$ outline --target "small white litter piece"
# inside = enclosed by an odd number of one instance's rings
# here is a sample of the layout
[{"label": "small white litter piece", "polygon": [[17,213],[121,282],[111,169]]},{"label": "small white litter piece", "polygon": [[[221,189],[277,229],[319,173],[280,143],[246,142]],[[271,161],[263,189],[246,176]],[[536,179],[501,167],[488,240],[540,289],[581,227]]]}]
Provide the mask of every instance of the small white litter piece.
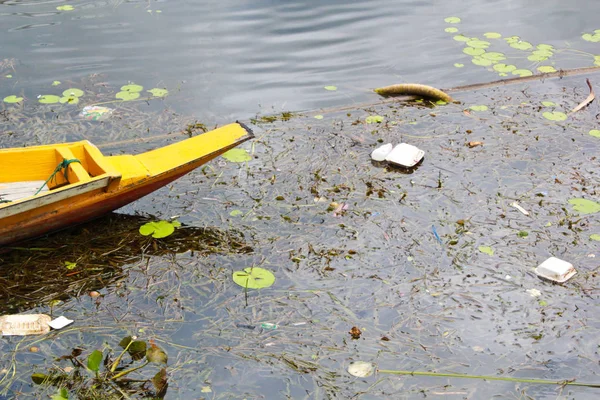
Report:
[{"label": "small white litter piece", "polygon": [[527,216],[529,215],[529,212],[526,210],[516,202],[512,202],[514,203],[511,203],[511,206],[515,208],[521,212],[523,214]]},{"label": "small white litter piece", "polygon": [[412,145],[404,143],[401,143],[393,148],[393,150],[386,156],[385,160],[392,164],[401,166],[407,168],[412,167],[419,163],[424,156],[424,151]]},{"label": "small white litter piece", "polygon": [[350,375],[357,377],[367,377],[372,375],[376,366],[372,362],[356,361],[350,363],[347,370]]},{"label": "small white litter piece", "polygon": [[375,161],[380,162],[385,160],[388,155],[393,149],[393,145],[390,143],[388,143],[377,148],[371,153],[371,157],[373,161]]},{"label": "small white litter piece", "polygon": [[3,336],[8,336],[15,335],[19,336],[44,334],[50,332],[50,327],[48,324],[51,320],[50,316],[43,314],[17,314],[15,315],[6,315],[0,317],[0,330]]},{"label": "small white litter piece", "polygon": [[74,322],[74,321],[62,316],[59,317],[49,322],[48,324],[51,328],[56,329],[56,330],[61,329],[70,324]]},{"label": "small white litter piece", "polygon": [[540,277],[557,283],[564,283],[576,274],[577,272],[572,264],[560,259],[554,257],[550,257],[541,264],[535,269],[535,273]]}]

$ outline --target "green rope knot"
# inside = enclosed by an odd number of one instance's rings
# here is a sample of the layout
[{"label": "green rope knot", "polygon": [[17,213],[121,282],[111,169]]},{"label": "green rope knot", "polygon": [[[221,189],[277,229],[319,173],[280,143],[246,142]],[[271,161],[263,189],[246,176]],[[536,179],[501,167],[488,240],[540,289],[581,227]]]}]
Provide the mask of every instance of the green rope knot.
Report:
[{"label": "green rope knot", "polygon": [[68,166],[72,163],[81,163],[80,160],[76,159],[64,159],[63,157],[63,161],[59,163],[51,175],[37,191],[34,195],[35,195],[39,194],[46,184],[55,178],[56,174],[62,170],[63,170],[63,177],[64,175],[66,181],[68,182]]}]

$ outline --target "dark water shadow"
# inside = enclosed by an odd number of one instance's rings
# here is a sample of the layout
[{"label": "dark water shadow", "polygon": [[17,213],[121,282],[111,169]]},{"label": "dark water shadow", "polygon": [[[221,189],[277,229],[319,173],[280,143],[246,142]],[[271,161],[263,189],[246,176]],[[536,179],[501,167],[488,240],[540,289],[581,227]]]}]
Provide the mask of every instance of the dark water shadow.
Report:
[{"label": "dark water shadow", "polygon": [[159,239],[143,236],[139,233],[139,227],[145,223],[156,219],[149,216],[131,215],[112,213],[105,217],[61,232],[25,242],[19,247],[6,248],[0,256],[0,314],[22,312],[55,300],[63,300],[113,285],[127,277],[126,266],[139,261],[148,256],[161,256],[190,251],[197,254],[232,253],[249,253],[254,250],[247,244],[243,234],[235,230],[225,230],[209,227],[180,226],[171,236]]}]

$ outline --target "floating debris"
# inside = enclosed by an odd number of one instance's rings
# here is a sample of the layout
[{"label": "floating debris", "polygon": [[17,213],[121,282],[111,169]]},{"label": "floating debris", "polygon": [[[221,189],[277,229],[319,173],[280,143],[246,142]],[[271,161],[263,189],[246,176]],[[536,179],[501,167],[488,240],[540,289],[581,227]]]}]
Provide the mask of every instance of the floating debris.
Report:
[{"label": "floating debris", "polygon": [[358,327],[354,326],[353,326],[349,332],[349,333],[352,337],[352,339],[359,339],[362,333],[362,332]]},{"label": "floating debris", "polygon": [[69,325],[74,322],[74,321],[62,316],[59,317],[49,322],[48,325],[53,329],[59,330]]},{"label": "floating debris", "polygon": [[456,102],[450,95],[436,88],[427,85],[417,84],[397,84],[373,89],[376,93],[383,96],[406,95],[414,95],[432,98],[437,100],[441,100],[447,103],[451,103]]},{"label": "floating debris", "polygon": [[17,336],[44,334],[49,332],[50,330],[49,322],[51,321],[51,317],[44,314],[17,314],[13,315],[7,315],[0,317],[0,330],[3,336],[19,335]]},{"label": "floating debris", "polygon": [[347,370],[350,375],[357,377],[367,377],[372,375],[376,366],[373,363],[361,361],[354,361],[356,362],[351,362]]},{"label": "floating debris", "polygon": [[535,272],[539,277],[558,283],[564,283],[572,277],[577,273],[572,264],[560,259],[554,257],[550,257],[536,268]]},{"label": "floating debris", "polygon": [[385,160],[392,164],[398,165],[407,168],[413,167],[414,166],[421,161],[424,156],[424,151],[412,145],[404,143],[401,143],[395,147],[386,157]]},{"label": "floating debris", "polygon": [[371,157],[373,161],[382,162],[380,161],[385,161],[386,157],[390,154],[393,149],[393,145],[390,143],[388,143],[384,145],[377,148],[371,153]]},{"label": "floating debris", "polygon": [[515,208],[525,215],[528,216],[529,214],[529,212],[522,207],[516,202],[513,202],[512,204],[511,202],[511,206]]}]

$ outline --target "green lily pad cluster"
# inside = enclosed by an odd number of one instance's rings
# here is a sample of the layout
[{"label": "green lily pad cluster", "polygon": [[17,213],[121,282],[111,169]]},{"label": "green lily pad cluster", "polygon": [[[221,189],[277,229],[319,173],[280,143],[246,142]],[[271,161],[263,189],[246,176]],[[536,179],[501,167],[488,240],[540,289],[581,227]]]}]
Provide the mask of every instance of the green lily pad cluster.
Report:
[{"label": "green lily pad cluster", "polygon": [[38,96],[38,101],[43,104],[53,104],[57,103],[66,104],[79,104],[79,98],[83,96],[84,92],[80,89],[76,88],[70,88],[62,91],[62,96],[52,95],[51,94],[43,95]]},{"label": "green lily pad cluster", "polygon": [[369,124],[378,123],[379,123],[383,122],[384,118],[382,116],[378,115],[373,115],[366,117],[365,121]]},{"label": "green lily pad cluster", "polygon": [[595,33],[585,33],[582,35],[582,39],[591,42],[600,42],[600,29],[597,29],[593,32]]},{"label": "green lily pad cluster", "polygon": [[[139,98],[144,88],[140,85],[134,84],[129,84],[121,87],[119,92],[114,96],[118,99],[125,101],[129,101],[134,100]],[[147,91],[154,97],[166,97],[168,94],[168,90],[160,88],[154,88]]]},{"label": "green lily pad cluster", "polygon": [[[503,63],[507,58],[504,53],[487,50],[492,44],[491,40],[502,39],[502,34],[495,32],[487,32],[483,34],[486,40],[475,37],[468,36],[459,32],[458,28],[454,26],[450,26],[444,30],[449,33],[455,33],[452,39],[464,43],[465,47],[463,53],[469,55],[473,64],[480,66],[489,67],[501,76],[506,76],[510,75],[524,77],[533,75],[533,71],[529,69],[518,68],[516,65]],[[553,56],[555,51],[554,46],[547,44],[539,44],[535,46],[531,43],[521,39],[518,35],[503,38],[503,39],[510,47],[518,50],[531,52],[526,58],[533,62],[542,62],[547,60]],[[554,67],[545,65],[537,68],[538,71],[544,73],[557,72]],[[444,21],[450,24],[456,24],[460,22],[460,18],[456,17],[448,17]],[[600,56],[594,60],[600,66]],[[456,68],[462,66],[462,64],[455,64]]]}]

